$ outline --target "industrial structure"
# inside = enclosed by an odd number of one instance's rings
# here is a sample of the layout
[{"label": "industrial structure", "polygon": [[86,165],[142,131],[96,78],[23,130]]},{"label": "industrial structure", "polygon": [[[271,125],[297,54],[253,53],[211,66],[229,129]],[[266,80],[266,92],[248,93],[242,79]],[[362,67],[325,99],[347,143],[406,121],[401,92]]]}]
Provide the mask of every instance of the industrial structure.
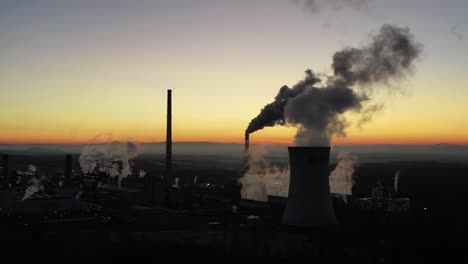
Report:
[{"label": "industrial structure", "polygon": [[331,201],[328,175],[329,177],[329,159],[330,147],[289,147],[290,175],[289,193],[286,208],[284,214],[283,224],[302,227],[329,227],[337,224]]},{"label": "industrial structure", "polygon": [[169,170],[172,166],[172,90],[167,90],[167,117],[166,138],[166,169],[168,169]]},{"label": "industrial structure", "polygon": [[[160,249],[157,254],[193,253],[205,256],[214,252],[225,255],[290,256],[302,255],[327,256],[343,254],[345,247],[340,239],[332,235],[338,224],[346,223],[349,218],[343,217],[343,212],[348,213],[356,202],[337,213],[337,199],[332,200],[328,179],[330,168],[329,159],[331,147],[289,147],[290,180],[288,197],[269,196],[266,202],[240,199],[240,187],[237,178],[228,184],[202,182],[193,174],[180,174],[178,159],[173,160],[172,145],[172,90],[167,90],[167,118],[165,156],[161,156],[157,173],[151,172],[144,178],[138,177],[136,173],[131,173],[122,186],[112,182],[108,175],[97,166],[94,171],[86,173],[73,171],[73,166],[78,164],[76,155],[66,154],[58,159],[63,167],[62,185],[44,179],[45,188],[32,189],[36,192],[27,199],[23,199],[29,187],[28,183],[31,178],[40,178],[40,173],[28,174],[16,185],[1,184],[0,197],[0,224],[5,226],[14,236],[18,234],[30,234],[25,239],[49,249],[47,237],[59,236],[62,240],[80,237],[76,243],[89,245],[97,252],[101,244],[114,248],[129,248],[134,245],[139,251],[142,244],[152,249]],[[246,132],[242,168],[235,172],[237,176],[246,172],[249,164],[249,134]],[[5,154],[2,160],[3,178],[8,178],[9,158]],[[388,204],[388,208],[396,208],[398,203],[406,205],[406,200]],[[360,218],[351,214],[355,222],[360,222]],[[138,166],[130,162],[132,171],[138,171],[131,166]],[[123,252],[115,249],[116,254]],[[63,248],[70,248],[67,243]],[[192,253],[187,249],[193,247]],[[67,230],[61,233],[57,230]]]}]

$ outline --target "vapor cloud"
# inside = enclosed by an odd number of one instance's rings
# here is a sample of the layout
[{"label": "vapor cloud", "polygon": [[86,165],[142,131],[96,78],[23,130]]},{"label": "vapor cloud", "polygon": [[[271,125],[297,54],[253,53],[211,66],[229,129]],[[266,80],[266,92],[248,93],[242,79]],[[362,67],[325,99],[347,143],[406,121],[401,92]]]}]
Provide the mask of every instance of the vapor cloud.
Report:
[{"label": "vapor cloud", "polygon": [[372,96],[383,90],[395,89],[395,82],[412,74],[415,60],[419,57],[423,46],[416,42],[413,35],[408,28],[403,28],[391,25],[383,25],[378,33],[371,37],[369,44],[359,48],[346,48],[334,54],[332,64],[333,75],[327,76],[324,82],[311,70],[306,70],[306,77],[291,88],[287,86],[281,87],[273,102],[265,106],[258,115],[248,125],[245,133],[251,133],[269,126],[284,125],[294,126],[298,128],[295,138],[295,144],[301,146],[330,146],[332,136],[344,137],[346,128],[351,124],[343,115],[351,111],[358,115],[358,126],[370,121],[374,113],[381,110],[385,105],[372,103]]},{"label": "vapor cloud", "polygon": [[[248,170],[239,181],[242,185],[241,195],[243,199],[262,201],[267,201],[269,196],[288,197],[290,176],[289,167],[276,166],[267,161],[266,156],[268,153],[268,149],[257,145],[252,148],[251,154],[248,165]],[[355,168],[358,160],[356,155],[346,152],[341,152],[337,154],[338,162],[334,170],[330,173],[329,178],[330,193],[342,195],[346,203],[346,195],[352,195],[352,189],[354,184]]]},{"label": "vapor cloud", "polygon": [[355,171],[355,165],[357,161],[357,157],[352,155],[347,152],[340,152],[337,156],[339,161],[335,169],[331,173],[329,177],[330,193],[339,194],[343,195],[344,200],[346,203],[346,195],[352,195],[352,188],[354,184],[354,180],[353,178]]},{"label": "vapor cloud", "polygon": [[289,169],[286,167],[275,166],[269,163],[264,157],[268,151],[265,147],[256,146],[251,149],[248,167],[249,169],[239,181],[242,185],[241,195],[243,199],[246,199],[260,201],[268,201],[268,195],[274,196],[287,197],[289,188]]},{"label": "vapor cloud", "polygon": [[16,174],[20,175],[31,176],[35,175],[37,171],[37,169],[33,164],[29,164],[28,166],[28,170],[26,171],[16,171]]},{"label": "vapor cloud", "polygon": [[112,142],[105,144],[94,144],[85,146],[79,158],[80,166],[83,172],[87,174],[96,172],[97,171],[102,172],[111,177],[118,177],[118,184],[121,185],[122,180],[132,173],[130,164],[130,160],[136,158],[140,152],[140,148],[138,144],[133,142],[127,142],[123,143],[119,142]]},{"label": "vapor cloud", "polygon": [[40,191],[44,190],[44,183],[47,179],[44,177],[39,178],[33,177],[28,181],[28,185],[30,185],[26,188],[25,193],[22,199],[22,201],[25,201],[26,200],[36,193]]}]

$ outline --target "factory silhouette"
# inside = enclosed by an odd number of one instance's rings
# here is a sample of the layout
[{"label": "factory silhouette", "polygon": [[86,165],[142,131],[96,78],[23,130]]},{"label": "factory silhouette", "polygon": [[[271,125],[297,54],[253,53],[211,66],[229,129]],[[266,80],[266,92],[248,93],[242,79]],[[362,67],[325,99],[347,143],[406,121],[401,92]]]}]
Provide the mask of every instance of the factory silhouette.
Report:
[{"label": "factory silhouette", "polygon": [[[77,165],[89,161],[70,153],[55,159],[56,164],[62,163],[63,173],[56,173],[49,177],[40,176],[39,169],[31,164],[26,171],[14,170],[10,165],[21,160],[23,156],[16,154],[4,154],[2,158],[2,172],[0,198],[1,223],[4,235],[1,240],[6,253],[14,255],[27,251],[22,257],[30,261],[39,255],[46,260],[79,254],[86,259],[92,257],[117,258],[136,255],[157,258],[164,256],[180,257],[233,256],[274,256],[289,257],[306,256],[314,258],[354,258],[367,263],[400,261],[409,256],[418,256],[423,250],[436,246],[440,249],[441,243],[428,242],[437,239],[434,235],[440,228],[431,208],[421,206],[397,191],[399,172],[392,183],[380,176],[368,184],[368,196],[330,193],[329,177],[332,167],[330,163],[330,147],[288,147],[290,178],[287,197],[268,195],[266,202],[241,198],[242,185],[238,179],[249,169],[249,137],[246,133],[243,162],[238,170],[233,170],[225,182],[205,181],[193,172],[184,172],[178,162],[185,158],[173,160],[172,145],[172,90],[167,90],[167,131],[164,157],[156,158],[164,161],[157,172],[151,171],[152,163],[144,171],[138,168],[137,159],[128,161],[130,169],[126,171],[126,160],[113,160],[108,164],[102,161],[93,163],[92,170],[84,172]],[[133,145],[120,143],[125,151],[132,149]],[[410,243],[420,243],[411,248]]]}]

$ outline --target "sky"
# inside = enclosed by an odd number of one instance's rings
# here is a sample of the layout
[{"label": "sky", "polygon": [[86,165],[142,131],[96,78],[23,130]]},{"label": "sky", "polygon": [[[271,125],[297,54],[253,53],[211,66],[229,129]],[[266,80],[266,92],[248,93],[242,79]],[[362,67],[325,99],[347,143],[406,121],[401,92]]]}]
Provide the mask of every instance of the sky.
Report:
[{"label": "sky", "polygon": [[[173,141],[242,142],[246,126],[275,95],[282,84],[291,86],[304,77],[304,71],[309,68],[317,72],[330,73],[333,53],[347,47],[360,46],[385,23],[408,28],[424,47],[413,74],[398,84],[398,92],[380,95],[378,100],[385,103],[385,108],[362,128],[352,125],[347,129],[347,137],[334,139],[332,144],[435,144],[439,143],[468,144],[468,15],[468,1],[462,0],[356,0],[351,4],[344,0],[316,0],[318,9],[307,8],[303,0],[130,0],[0,0],[0,143],[85,143],[103,139],[154,142],[165,141],[166,89],[173,90]],[[291,144],[295,131],[295,127],[272,127],[253,133],[250,140],[256,143]]]}]

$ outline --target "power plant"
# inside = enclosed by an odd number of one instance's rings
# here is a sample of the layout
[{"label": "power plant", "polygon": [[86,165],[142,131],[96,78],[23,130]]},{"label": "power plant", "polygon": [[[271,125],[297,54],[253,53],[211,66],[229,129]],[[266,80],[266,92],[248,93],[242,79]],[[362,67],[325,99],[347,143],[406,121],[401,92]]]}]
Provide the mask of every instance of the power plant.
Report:
[{"label": "power plant", "polygon": [[[256,166],[252,161],[250,133],[245,133],[242,157],[243,165],[237,170],[230,171],[233,179],[223,183],[202,175],[217,166],[217,159],[203,166],[203,170],[189,173],[180,169],[187,162],[190,169],[196,170],[193,161],[186,161],[183,156],[173,159],[172,124],[172,90],[167,90],[166,138],[161,159],[150,157],[145,166],[140,159],[136,159],[138,148],[134,143],[123,144],[114,142],[85,147],[80,157],[70,154],[62,155],[58,161],[64,172],[49,178],[41,172],[47,167],[30,165],[29,171],[18,170],[14,176],[8,174],[9,156],[4,154],[2,161],[3,178],[2,189],[0,193],[0,219],[6,223],[15,223],[13,230],[20,232],[31,232],[30,240],[40,243],[63,228],[74,231],[76,236],[98,231],[102,240],[87,242],[99,248],[95,243],[102,243],[112,248],[116,245],[145,245],[156,248],[165,242],[176,245],[164,254],[174,254],[182,247],[196,247],[199,254],[217,253],[228,255],[292,256],[297,255],[330,256],[342,251],[351,250],[349,254],[363,254],[343,242],[337,234],[338,230],[352,223],[367,221],[367,228],[388,223],[410,215],[409,198],[387,199],[376,197],[369,198],[348,197],[348,204],[342,204],[341,196],[331,195],[329,182],[331,147],[294,146],[287,147],[289,158],[287,174],[288,186],[286,197],[264,193],[266,200],[260,201],[240,198],[239,177],[243,177]],[[343,237],[355,236],[357,231],[346,229],[348,233],[342,233]],[[229,168],[222,163],[222,172],[229,172]],[[258,186],[263,193],[268,191],[265,186]],[[387,209],[380,210],[383,200]],[[268,166],[264,164],[263,171],[269,171]],[[83,237],[76,240],[83,241],[89,239]],[[167,242],[171,238],[179,240]],[[80,165],[81,171],[74,167]]]}]

